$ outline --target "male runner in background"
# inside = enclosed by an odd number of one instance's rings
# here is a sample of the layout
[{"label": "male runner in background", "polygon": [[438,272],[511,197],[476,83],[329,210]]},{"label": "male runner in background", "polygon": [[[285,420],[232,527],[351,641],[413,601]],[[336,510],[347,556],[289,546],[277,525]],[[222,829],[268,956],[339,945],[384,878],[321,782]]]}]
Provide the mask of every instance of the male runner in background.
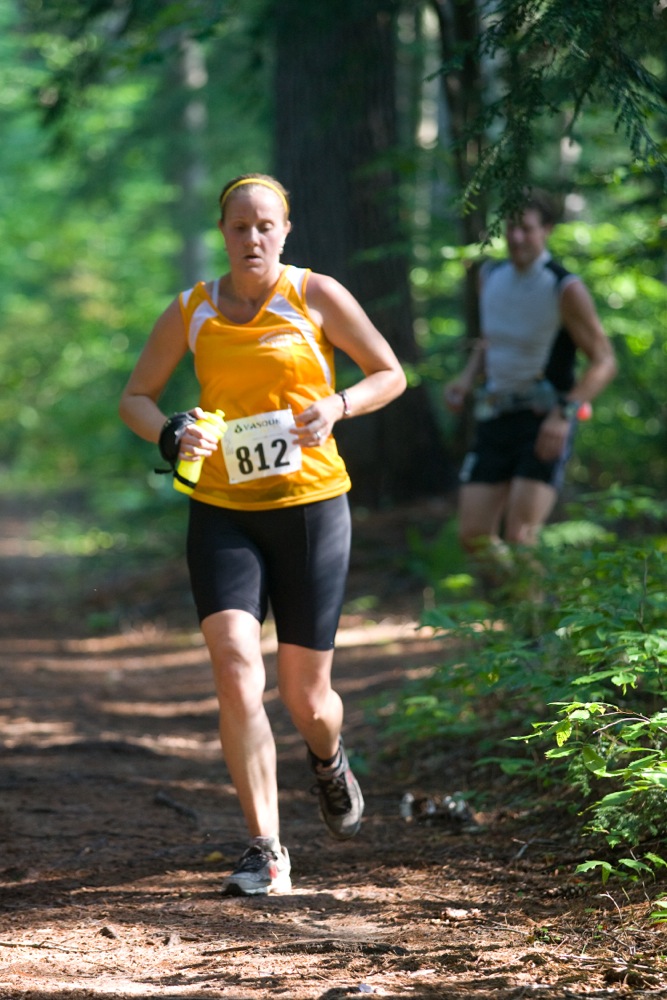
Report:
[{"label": "male runner in background", "polygon": [[[553,261],[546,244],[556,218],[546,197],[533,191],[520,214],[506,223],[507,261],[488,261],[481,267],[479,293],[481,334],[462,373],[445,387],[445,404],[456,413],[462,409],[466,395],[476,389],[474,441],[460,472],[459,533],[464,550],[472,554],[492,556],[505,550],[504,543],[532,546],[554,507],[570,451],[578,414],[610,383],[617,369],[613,348],[602,327],[590,295],[582,280]],[[579,375],[574,374],[577,351],[587,360]]]}]

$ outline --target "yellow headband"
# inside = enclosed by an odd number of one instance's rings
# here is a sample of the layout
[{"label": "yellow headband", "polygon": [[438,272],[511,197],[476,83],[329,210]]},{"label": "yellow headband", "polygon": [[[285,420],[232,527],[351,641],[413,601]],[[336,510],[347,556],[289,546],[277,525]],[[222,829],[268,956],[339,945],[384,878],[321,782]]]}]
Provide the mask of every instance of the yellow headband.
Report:
[{"label": "yellow headband", "polygon": [[281,199],[284,205],[286,214],[289,214],[289,205],[287,199],[282,191],[272,182],[259,178],[245,178],[236,182],[227,189],[220,201],[220,209],[222,214],[226,202],[230,194],[236,189],[243,185],[254,184],[266,187],[275,192]]}]

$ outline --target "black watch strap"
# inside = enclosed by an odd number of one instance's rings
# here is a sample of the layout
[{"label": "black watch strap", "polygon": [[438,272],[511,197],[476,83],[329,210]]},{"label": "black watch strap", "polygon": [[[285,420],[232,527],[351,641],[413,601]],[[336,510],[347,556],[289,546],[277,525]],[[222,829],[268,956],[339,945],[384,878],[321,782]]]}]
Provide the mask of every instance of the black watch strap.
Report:
[{"label": "black watch strap", "polygon": [[158,445],[162,458],[173,467],[176,462],[179,453],[180,441],[187,426],[192,423],[196,422],[196,418],[188,411],[173,414],[167,419],[161,431]]},{"label": "black watch strap", "polygon": [[558,404],[564,419],[571,421],[576,418],[581,404],[579,401],[560,396],[558,400]]}]

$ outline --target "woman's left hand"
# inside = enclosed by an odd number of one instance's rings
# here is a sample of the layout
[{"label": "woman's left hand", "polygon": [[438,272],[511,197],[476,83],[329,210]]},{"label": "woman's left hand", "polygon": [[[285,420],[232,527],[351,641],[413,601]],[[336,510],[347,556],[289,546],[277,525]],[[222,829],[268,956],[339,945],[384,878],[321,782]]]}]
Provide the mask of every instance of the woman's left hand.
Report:
[{"label": "woman's left hand", "polygon": [[343,415],[343,402],[339,394],[333,394],[312,404],[305,410],[295,416],[295,427],[291,430],[297,444],[302,447],[317,447],[323,444],[328,438],[336,421]]}]

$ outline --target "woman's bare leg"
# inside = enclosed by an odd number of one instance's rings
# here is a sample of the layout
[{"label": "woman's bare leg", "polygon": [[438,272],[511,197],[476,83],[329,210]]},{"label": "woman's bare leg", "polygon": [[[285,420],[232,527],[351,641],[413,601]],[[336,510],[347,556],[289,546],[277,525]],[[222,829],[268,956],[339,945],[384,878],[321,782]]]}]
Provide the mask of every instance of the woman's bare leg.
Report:
[{"label": "woman's bare leg", "polygon": [[275,741],[263,702],[266,680],[265,668],[260,645],[260,623],[247,612],[234,610],[215,613],[204,620],[201,627],[210,653],[219,705],[220,738],[224,757],[234,785],[250,836],[279,837],[279,823]]}]

